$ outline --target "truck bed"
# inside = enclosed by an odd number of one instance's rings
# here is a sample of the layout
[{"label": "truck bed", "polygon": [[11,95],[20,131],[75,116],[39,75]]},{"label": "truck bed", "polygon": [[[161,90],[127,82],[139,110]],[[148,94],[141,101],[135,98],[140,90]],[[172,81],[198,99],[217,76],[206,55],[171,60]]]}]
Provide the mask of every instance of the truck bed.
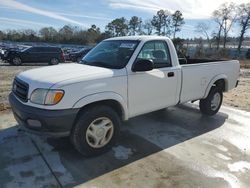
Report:
[{"label": "truck bed", "polygon": [[205,98],[209,84],[214,83],[214,80],[217,80],[219,76],[225,80],[225,92],[235,87],[239,73],[239,62],[235,60],[227,60],[229,61],[221,60],[196,59],[188,59],[185,64],[181,64],[182,76],[182,85],[180,97],[180,103],[182,103],[198,99]]}]

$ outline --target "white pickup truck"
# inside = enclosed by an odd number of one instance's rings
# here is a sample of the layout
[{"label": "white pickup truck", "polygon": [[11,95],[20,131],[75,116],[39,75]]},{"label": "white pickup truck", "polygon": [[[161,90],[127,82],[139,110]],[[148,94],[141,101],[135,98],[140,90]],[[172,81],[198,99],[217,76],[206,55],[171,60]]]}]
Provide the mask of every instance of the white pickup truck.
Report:
[{"label": "white pickup truck", "polygon": [[78,151],[87,156],[96,155],[106,151],[113,146],[118,135],[121,122],[132,117],[190,101],[200,100],[200,109],[203,114],[212,115],[217,113],[222,103],[223,93],[237,86],[240,67],[239,62],[235,60],[228,61],[218,60],[213,61],[192,59],[182,60],[185,64],[180,65],[175,48],[171,40],[165,37],[149,36],[133,36],[112,38],[102,41],[84,57],[80,63],[74,63],[45,67],[22,72],[14,79],[12,91],[9,97],[10,103],[15,117],[21,127],[31,132],[46,134],[52,136],[70,136],[72,143]]}]

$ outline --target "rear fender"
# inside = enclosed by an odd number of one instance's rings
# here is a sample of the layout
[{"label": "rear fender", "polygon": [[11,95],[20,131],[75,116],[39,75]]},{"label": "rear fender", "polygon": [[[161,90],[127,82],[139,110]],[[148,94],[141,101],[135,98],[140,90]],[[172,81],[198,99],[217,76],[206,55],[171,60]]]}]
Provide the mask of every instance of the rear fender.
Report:
[{"label": "rear fender", "polygon": [[212,87],[216,81],[223,79],[225,82],[225,91],[228,91],[228,79],[226,75],[225,74],[221,74],[216,76],[209,82],[209,83],[205,92],[205,94],[203,98],[206,98],[208,95]]}]

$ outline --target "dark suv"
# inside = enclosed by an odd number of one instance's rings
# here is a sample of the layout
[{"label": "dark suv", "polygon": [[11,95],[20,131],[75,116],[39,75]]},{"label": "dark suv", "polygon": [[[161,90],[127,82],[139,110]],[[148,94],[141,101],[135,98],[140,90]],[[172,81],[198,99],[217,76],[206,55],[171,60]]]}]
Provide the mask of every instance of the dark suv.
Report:
[{"label": "dark suv", "polygon": [[64,61],[64,57],[63,52],[61,49],[62,48],[54,47],[30,47],[23,50],[10,50],[4,53],[4,60],[8,62],[12,65],[20,65],[23,63],[48,63],[52,65],[54,65]]},{"label": "dark suv", "polygon": [[73,52],[69,54],[69,59],[74,62],[80,62],[82,59],[92,48],[83,48],[85,49],[81,49],[81,50],[77,52]]}]

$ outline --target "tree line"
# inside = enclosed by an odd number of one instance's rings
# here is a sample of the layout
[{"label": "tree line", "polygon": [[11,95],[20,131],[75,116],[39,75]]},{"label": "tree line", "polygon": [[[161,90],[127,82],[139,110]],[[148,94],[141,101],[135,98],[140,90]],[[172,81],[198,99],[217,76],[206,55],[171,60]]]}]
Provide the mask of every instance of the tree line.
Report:
[{"label": "tree line", "polygon": [[61,43],[84,44],[93,44],[107,38],[119,36],[134,35],[149,35],[154,34],[168,36],[170,37],[172,34],[174,39],[176,34],[176,33],[180,31],[181,27],[184,23],[184,18],[181,12],[177,10],[172,14],[166,10],[159,10],[153,18],[148,20],[143,21],[140,17],[136,16],[132,16],[129,20],[123,17],[114,19],[106,25],[104,32],[101,32],[100,28],[93,24],[90,28],[84,30],[79,27],[70,25],[66,25],[59,29],[58,30],[52,27],[47,27],[41,28],[38,32],[34,30],[30,29],[22,30],[14,30],[0,31],[0,40],[16,41],[25,42],[52,42]]},{"label": "tree line", "polygon": [[212,43],[214,42],[217,49],[218,49],[222,46],[225,49],[230,37],[229,34],[232,29],[234,25],[236,25],[240,28],[240,32],[238,37],[238,52],[240,53],[243,41],[244,41],[246,33],[250,28],[250,3],[246,3],[240,4],[238,5],[232,2],[230,3],[225,3],[221,4],[217,10],[213,11],[212,16],[212,18],[215,24],[216,24],[216,28],[210,33],[209,34],[210,29],[209,25],[203,22],[198,23],[196,27],[196,32],[201,33],[207,40],[208,45],[209,43],[209,48],[212,48]]},{"label": "tree line", "polygon": [[[133,16],[128,20],[123,17],[114,19],[106,25],[105,30],[102,32],[98,26],[94,25],[87,29],[82,29],[76,26],[66,25],[59,29],[56,29],[52,27],[47,27],[41,28],[38,32],[31,29],[21,30],[14,30],[0,31],[0,40],[16,41],[39,42],[67,43],[76,44],[94,44],[99,42],[104,39],[111,37],[131,35],[150,35],[154,34],[158,35],[167,36],[175,39],[177,33],[181,31],[183,25],[185,24],[182,12],[178,10],[173,13],[167,10],[160,10],[150,19],[144,20],[137,16]],[[210,33],[211,28],[207,23],[201,22],[196,26],[195,31],[205,37],[210,48],[214,46],[218,49],[221,47],[225,48],[230,38],[230,32],[235,24],[241,29],[238,38],[238,50],[240,51],[242,44],[246,36],[245,36],[250,27],[250,3],[248,3],[237,5],[234,3],[224,3],[216,10],[211,15],[212,19],[216,26]],[[174,41],[183,41],[178,39],[177,39]]]}]

